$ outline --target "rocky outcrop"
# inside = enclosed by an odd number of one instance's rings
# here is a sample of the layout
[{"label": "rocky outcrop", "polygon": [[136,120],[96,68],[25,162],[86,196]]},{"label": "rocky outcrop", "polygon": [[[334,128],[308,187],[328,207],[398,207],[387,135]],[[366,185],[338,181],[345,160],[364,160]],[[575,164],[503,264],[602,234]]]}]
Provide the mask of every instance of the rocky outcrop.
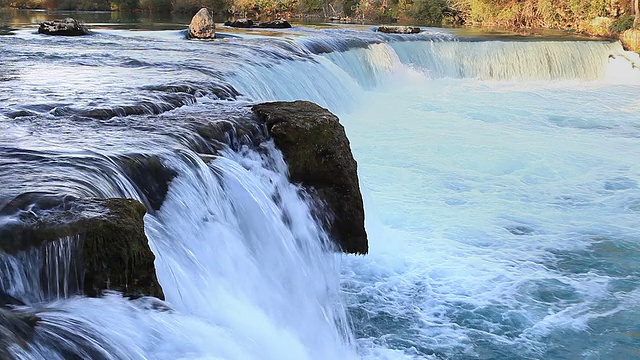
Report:
[{"label": "rocky outcrop", "polygon": [[231,21],[229,20],[224,23],[225,26],[227,26],[239,28],[250,28],[254,26],[254,23],[252,19],[248,19],[244,18],[246,19],[238,19]]},{"label": "rocky outcrop", "polygon": [[144,230],[143,217],[147,211],[140,202],[130,199],[79,199],[28,193],[20,196],[7,203],[0,211],[0,215],[6,220],[0,230],[0,250],[11,254],[70,238],[78,238],[78,249],[72,249],[74,262],[80,267],[77,272],[79,279],[71,279],[80,284],[80,288],[76,290],[90,296],[99,296],[103,290],[110,289],[120,291],[127,295],[150,295],[163,299],[163,293],[156,277],[154,263],[155,257],[150,248]]},{"label": "rocky outcrop", "polygon": [[293,102],[276,102],[259,104],[252,107],[259,120],[265,124],[277,147],[281,150],[288,165],[291,180],[311,189],[332,214],[326,224],[332,237],[345,252],[363,254],[367,253],[368,249],[367,235],[364,226],[364,216],[363,203],[358,183],[357,166],[350,149],[350,145],[345,132],[337,117],[326,109],[308,101],[297,101]]},{"label": "rocky outcrop", "polygon": [[264,28],[290,28],[292,27],[290,23],[287,20],[283,19],[277,19],[272,21],[264,22],[260,22],[257,27]]},{"label": "rocky outcrop", "polygon": [[87,28],[76,20],[72,18],[67,18],[50,21],[46,21],[41,23],[38,29],[38,33],[43,34],[49,35],[68,36],[78,36],[90,34]]},{"label": "rocky outcrop", "polygon": [[420,30],[421,31],[419,27],[411,26],[394,26],[382,25],[377,28],[378,33],[379,32],[387,33],[406,34],[411,34],[420,33]]},{"label": "rocky outcrop", "polygon": [[213,39],[216,37],[215,28],[215,24],[214,20],[213,15],[207,8],[201,8],[194,16],[191,21],[189,26],[188,33],[188,37],[191,39]]},{"label": "rocky outcrop", "polygon": [[623,32],[618,36],[623,45],[626,50],[633,51],[640,53],[640,29],[630,29]]}]

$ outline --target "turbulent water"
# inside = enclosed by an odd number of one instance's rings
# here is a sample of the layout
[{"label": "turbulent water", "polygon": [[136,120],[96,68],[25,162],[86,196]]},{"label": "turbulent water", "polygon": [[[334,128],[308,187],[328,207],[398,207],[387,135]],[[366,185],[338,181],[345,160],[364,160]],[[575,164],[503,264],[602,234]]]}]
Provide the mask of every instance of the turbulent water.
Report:
[{"label": "turbulent water", "polygon": [[[100,299],[73,296],[73,238],[14,256],[0,254],[1,290],[28,304],[13,311],[23,315],[37,314],[41,320],[28,344],[9,337],[8,351],[15,358],[179,359],[640,359],[640,227],[640,98],[640,59],[614,42],[541,40],[525,41],[462,38],[442,29],[427,29],[418,36],[376,34],[368,28],[296,28],[287,31],[230,33],[217,42],[185,41],[183,31],[140,31],[96,29],[94,35],[78,38],[49,38],[35,34],[33,27],[21,27],[13,35],[0,37],[0,205],[23,193],[63,194],[79,197],[134,197],[148,206],[145,226],[167,302],[146,298],[129,300],[114,292]],[[284,158],[253,120],[245,105],[263,100],[312,100],[338,114],[347,131],[358,164],[370,244],[368,256],[338,255],[315,218],[313,205],[302,188],[288,182]],[[176,174],[165,197],[158,199],[153,179],[130,175],[122,166],[129,159],[158,159]],[[240,123],[248,130],[219,143],[207,138],[201,128],[226,122]]]}]

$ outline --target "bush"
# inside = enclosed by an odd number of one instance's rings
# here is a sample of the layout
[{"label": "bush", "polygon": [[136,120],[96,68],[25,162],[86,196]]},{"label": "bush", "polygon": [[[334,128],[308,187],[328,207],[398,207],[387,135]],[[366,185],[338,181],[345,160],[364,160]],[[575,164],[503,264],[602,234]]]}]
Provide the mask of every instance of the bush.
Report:
[{"label": "bush", "polygon": [[448,8],[446,0],[415,0],[412,6],[408,9],[407,14],[411,17],[417,20],[422,21],[434,25],[438,25],[442,23],[443,17],[443,12]]},{"label": "bush", "polygon": [[610,27],[610,31],[615,32],[623,32],[633,27],[634,20],[633,16],[627,15],[629,16],[623,16],[615,20]]}]

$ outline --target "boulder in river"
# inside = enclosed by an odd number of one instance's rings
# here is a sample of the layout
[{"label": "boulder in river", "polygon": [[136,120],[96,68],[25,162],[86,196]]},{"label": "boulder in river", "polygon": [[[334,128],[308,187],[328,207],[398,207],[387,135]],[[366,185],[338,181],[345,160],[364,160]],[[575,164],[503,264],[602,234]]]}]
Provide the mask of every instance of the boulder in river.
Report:
[{"label": "boulder in river", "polygon": [[64,246],[70,246],[67,240],[72,238],[78,240],[70,251],[73,261],[79,269],[75,272],[80,278],[70,280],[78,283],[80,288],[74,290],[90,296],[99,296],[103,290],[110,289],[120,291],[127,295],[147,295],[163,298],[163,293],[156,276],[154,264],[155,257],[149,246],[144,230],[143,216],[147,213],[145,207],[137,200],[116,198],[108,199],[79,199],[31,193],[26,193],[5,204],[0,211],[0,215],[8,219],[0,229],[0,250],[10,254],[45,246],[50,243],[57,242]]},{"label": "boulder in river", "polygon": [[224,23],[225,26],[227,26],[239,28],[250,28],[254,26],[254,23],[252,19],[249,19],[245,18],[243,19],[238,19],[231,21],[229,20]]},{"label": "boulder in river", "polygon": [[633,51],[640,53],[640,29],[628,29],[619,35],[620,40],[626,50]]},{"label": "boulder in river", "polygon": [[292,27],[290,23],[287,20],[283,19],[277,19],[272,21],[264,22],[260,22],[257,27],[264,28],[290,28]]},{"label": "boulder in river", "polygon": [[68,36],[78,36],[90,34],[87,28],[76,20],[72,18],[67,18],[50,21],[46,21],[41,23],[38,29],[38,33],[43,34],[49,35]]},{"label": "boulder in river", "polygon": [[259,104],[252,107],[259,120],[265,124],[277,147],[281,150],[289,168],[291,181],[312,189],[333,215],[328,222],[328,231],[344,252],[363,254],[368,252],[367,236],[364,225],[364,213],[362,197],[360,192],[357,171],[357,163],[353,157],[345,131],[338,118],[328,110],[308,101],[296,101],[292,102],[275,102]]},{"label": "boulder in river", "polygon": [[215,28],[215,24],[214,20],[213,15],[207,8],[201,8],[193,17],[189,26],[188,35],[189,39],[213,39],[216,37]]},{"label": "boulder in river", "polygon": [[412,26],[398,26],[382,25],[377,28],[378,33],[379,32],[387,33],[406,34],[413,34],[421,32],[420,27]]}]

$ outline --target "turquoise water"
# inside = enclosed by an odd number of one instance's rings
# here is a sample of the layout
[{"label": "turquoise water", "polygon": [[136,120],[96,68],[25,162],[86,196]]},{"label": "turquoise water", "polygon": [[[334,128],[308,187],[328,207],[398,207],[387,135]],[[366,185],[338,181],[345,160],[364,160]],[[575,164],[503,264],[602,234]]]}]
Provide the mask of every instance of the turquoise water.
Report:
[{"label": "turquoise water", "polygon": [[343,284],[359,341],[401,350],[410,357],[472,359],[640,359],[640,261],[640,231],[637,225],[640,213],[640,104],[637,84],[610,84],[596,81],[506,82],[410,77],[399,87],[373,91],[362,109],[342,116],[359,163],[371,244],[370,256],[347,258],[343,270]]}]

